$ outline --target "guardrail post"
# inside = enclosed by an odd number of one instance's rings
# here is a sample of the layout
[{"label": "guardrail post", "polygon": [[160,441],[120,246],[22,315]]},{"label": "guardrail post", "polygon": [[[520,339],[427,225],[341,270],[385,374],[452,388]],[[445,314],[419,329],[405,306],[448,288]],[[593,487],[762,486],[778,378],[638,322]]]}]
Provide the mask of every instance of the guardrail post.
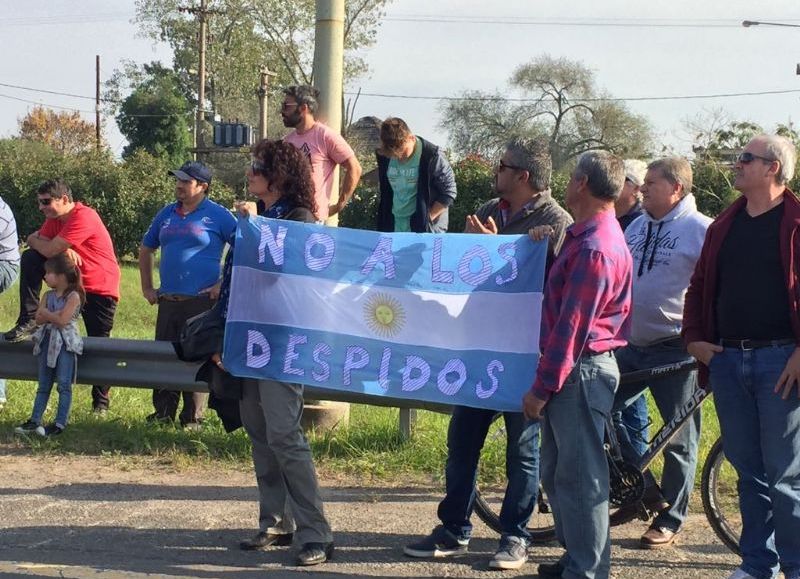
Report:
[{"label": "guardrail post", "polygon": [[406,441],[411,439],[416,424],[417,416],[417,410],[410,408],[400,408],[399,421],[399,427],[402,440]]}]

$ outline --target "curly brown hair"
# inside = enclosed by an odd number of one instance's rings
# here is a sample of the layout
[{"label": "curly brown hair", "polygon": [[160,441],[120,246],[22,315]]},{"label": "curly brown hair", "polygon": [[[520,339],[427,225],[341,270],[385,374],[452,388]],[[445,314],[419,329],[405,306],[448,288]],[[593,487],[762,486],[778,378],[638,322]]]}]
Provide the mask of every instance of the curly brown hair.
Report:
[{"label": "curly brown hair", "polygon": [[273,140],[263,139],[254,146],[251,153],[254,161],[252,170],[261,174],[268,179],[272,188],[281,192],[283,198],[287,199],[294,207],[304,207],[316,215],[315,187],[312,179],[310,161],[302,152],[293,145],[280,140]]}]

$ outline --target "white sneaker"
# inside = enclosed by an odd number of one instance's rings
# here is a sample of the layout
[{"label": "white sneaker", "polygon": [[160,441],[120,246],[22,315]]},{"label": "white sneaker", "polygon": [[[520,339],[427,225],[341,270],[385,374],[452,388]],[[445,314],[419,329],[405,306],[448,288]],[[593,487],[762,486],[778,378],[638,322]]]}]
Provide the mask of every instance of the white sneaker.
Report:
[{"label": "white sneaker", "polygon": [[727,579],[755,579],[753,576],[747,573],[740,568],[738,568],[730,575],[729,575]]}]

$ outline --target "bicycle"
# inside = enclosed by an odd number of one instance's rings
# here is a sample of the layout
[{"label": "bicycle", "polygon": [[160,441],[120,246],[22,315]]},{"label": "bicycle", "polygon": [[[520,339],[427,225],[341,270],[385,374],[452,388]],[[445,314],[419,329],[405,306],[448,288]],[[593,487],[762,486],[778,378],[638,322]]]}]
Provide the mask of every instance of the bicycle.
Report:
[{"label": "bicycle", "polygon": [[[607,426],[606,454],[609,463],[610,485],[609,501],[610,509],[609,517],[611,526],[621,525],[637,518],[647,521],[657,514],[642,501],[645,490],[645,474],[649,466],[678,431],[700,407],[711,392],[699,387],[675,416],[661,427],[649,443],[647,451],[637,464],[624,461],[612,425]],[[738,541],[741,531],[741,519],[739,515],[735,471],[725,459],[720,438],[713,445],[702,467],[701,486],[701,495],[704,512],[714,532],[725,545],[735,553],[739,553]],[[556,539],[550,506],[540,485],[536,508],[528,526],[532,543],[547,543]],[[497,532],[501,532],[499,517],[499,503],[502,499],[502,493],[493,493],[476,489],[475,512],[482,521]],[[630,373],[621,376],[621,383],[644,382],[656,377],[692,370],[696,365],[693,360]],[[501,426],[491,436],[505,436]]]}]

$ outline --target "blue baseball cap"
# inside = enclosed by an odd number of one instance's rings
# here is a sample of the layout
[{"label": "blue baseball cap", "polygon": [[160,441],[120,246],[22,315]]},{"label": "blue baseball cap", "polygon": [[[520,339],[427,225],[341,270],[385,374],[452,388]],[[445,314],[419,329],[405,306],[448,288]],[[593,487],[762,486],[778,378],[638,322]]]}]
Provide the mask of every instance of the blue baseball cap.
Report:
[{"label": "blue baseball cap", "polygon": [[178,180],[188,181],[193,179],[202,183],[210,183],[212,178],[212,171],[202,163],[195,161],[191,161],[183,164],[179,169],[169,171],[168,174],[175,176]]}]

